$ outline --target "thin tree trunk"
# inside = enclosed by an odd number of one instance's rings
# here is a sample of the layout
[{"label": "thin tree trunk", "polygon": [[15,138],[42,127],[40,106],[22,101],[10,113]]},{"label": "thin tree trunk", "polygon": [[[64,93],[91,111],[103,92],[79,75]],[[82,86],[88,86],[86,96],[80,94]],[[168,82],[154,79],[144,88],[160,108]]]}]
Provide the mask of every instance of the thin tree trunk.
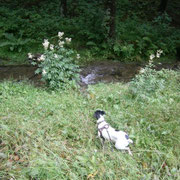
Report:
[{"label": "thin tree trunk", "polygon": [[168,1],[169,0],[161,0],[161,2],[158,9],[159,12],[164,13],[166,9]]},{"label": "thin tree trunk", "polygon": [[111,38],[115,38],[115,29],[116,25],[115,21],[116,17],[116,0],[106,0],[106,5],[105,3],[106,9],[107,11],[108,9],[110,13],[109,28],[109,37]]},{"label": "thin tree trunk", "polygon": [[67,0],[60,0],[60,14],[65,17],[67,17]]}]

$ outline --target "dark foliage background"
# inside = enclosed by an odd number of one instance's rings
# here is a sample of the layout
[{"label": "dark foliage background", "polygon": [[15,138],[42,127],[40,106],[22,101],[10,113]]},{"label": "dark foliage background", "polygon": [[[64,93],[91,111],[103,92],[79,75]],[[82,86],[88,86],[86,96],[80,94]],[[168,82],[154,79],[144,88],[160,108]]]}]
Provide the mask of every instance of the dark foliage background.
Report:
[{"label": "dark foliage background", "polygon": [[25,0],[27,1],[19,0],[13,1],[7,0],[0,0],[0,57],[8,57],[15,56],[15,60],[22,55],[22,60],[28,51],[35,52],[41,52],[41,40],[48,38],[54,40],[58,31],[63,31],[69,37],[73,38],[73,47],[83,52],[88,52],[92,57],[99,56],[112,59],[117,58],[126,61],[139,61],[146,60],[149,56],[152,53],[159,49],[163,49],[164,55],[176,55],[176,48],[179,47],[180,41],[180,29],[179,14],[180,2],[177,0],[168,1],[165,9],[160,9],[160,5],[164,0],[160,1],[150,0],[146,1],[142,0],[114,0],[112,1],[106,0],[91,1],[83,0]]}]

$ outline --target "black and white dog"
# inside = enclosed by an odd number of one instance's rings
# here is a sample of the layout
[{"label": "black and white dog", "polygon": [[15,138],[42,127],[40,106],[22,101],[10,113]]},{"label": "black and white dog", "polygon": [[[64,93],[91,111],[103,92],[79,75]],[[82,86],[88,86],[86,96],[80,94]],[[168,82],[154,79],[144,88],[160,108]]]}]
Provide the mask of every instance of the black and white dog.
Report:
[{"label": "black and white dog", "polygon": [[107,140],[114,142],[115,144],[116,149],[121,150],[127,150],[130,155],[132,155],[131,150],[130,152],[129,144],[133,142],[126,133],[122,131],[118,131],[113,128],[106,122],[104,118],[105,112],[100,110],[97,110],[94,114],[94,116],[97,120],[98,135],[100,138],[103,146],[104,148],[104,141]]}]

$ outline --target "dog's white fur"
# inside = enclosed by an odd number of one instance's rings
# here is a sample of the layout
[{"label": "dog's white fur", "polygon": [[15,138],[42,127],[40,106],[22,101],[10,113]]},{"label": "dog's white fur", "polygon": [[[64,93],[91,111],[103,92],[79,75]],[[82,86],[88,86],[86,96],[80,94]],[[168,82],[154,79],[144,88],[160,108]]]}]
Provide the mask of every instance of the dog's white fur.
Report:
[{"label": "dog's white fur", "polygon": [[115,145],[116,149],[121,150],[127,150],[130,155],[132,155],[132,154],[129,147],[128,147],[130,143],[134,143],[133,142],[124,131],[117,131],[113,128],[105,121],[104,116],[105,115],[99,114],[99,118],[97,118],[98,131],[98,135],[101,139],[101,141],[107,140],[112,141],[116,144]]}]

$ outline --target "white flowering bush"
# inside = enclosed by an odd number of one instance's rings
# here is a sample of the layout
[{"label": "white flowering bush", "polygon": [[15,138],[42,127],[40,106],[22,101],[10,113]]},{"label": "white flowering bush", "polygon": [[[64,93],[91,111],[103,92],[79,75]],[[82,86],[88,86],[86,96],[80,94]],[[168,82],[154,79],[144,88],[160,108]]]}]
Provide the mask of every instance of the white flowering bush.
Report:
[{"label": "white flowering bush", "polygon": [[[71,38],[63,38],[64,33],[59,31],[58,36],[58,41],[57,45],[52,44],[47,40],[49,39],[45,39],[43,43],[42,43],[44,47],[44,53],[38,57],[36,61],[34,61],[30,62],[34,65],[38,66],[37,70],[34,72],[37,74],[41,74],[42,76],[42,80],[46,82],[47,86],[53,89],[65,88],[71,85],[76,85],[78,80],[79,80],[79,71],[80,73],[79,66],[74,62],[80,58],[80,55],[75,53],[71,48],[68,48],[68,44],[71,42]],[[34,55],[30,53],[28,53],[28,55],[29,59],[33,59]]]},{"label": "white flowering bush", "polygon": [[[156,58],[160,58],[160,57],[163,52],[162,50],[158,50],[155,54],[150,55],[150,59],[148,65],[143,68],[139,71],[139,73],[130,83],[130,84],[129,88],[132,95],[141,99],[142,100],[146,100],[151,97],[153,96],[157,96],[163,91],[166,86],[168,80],[172,78],[168,77],[174,73],[172,72],[171,74],[169,71],[171,70],[163,69],[159,71],[156,70],[154,64],[153,65],[153,60]],[[168,71],[168,74],[167,72]]]}]

